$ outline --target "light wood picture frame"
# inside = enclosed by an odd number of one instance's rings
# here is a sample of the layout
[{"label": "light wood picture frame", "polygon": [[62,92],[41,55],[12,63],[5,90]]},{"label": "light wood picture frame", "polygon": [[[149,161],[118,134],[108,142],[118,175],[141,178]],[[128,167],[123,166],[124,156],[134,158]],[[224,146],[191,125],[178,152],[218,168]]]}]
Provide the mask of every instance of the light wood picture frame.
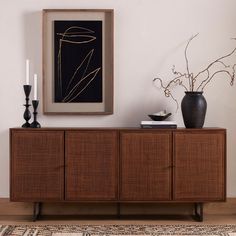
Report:
[{"label": "light wood picture frame", "polygon": [[44,114],[68,114],[91,115],[106,115],[113,114],[113,48],[114,34],[113,30],[114,12],[112,9],[44,9],[43,12],[43,110]]}]

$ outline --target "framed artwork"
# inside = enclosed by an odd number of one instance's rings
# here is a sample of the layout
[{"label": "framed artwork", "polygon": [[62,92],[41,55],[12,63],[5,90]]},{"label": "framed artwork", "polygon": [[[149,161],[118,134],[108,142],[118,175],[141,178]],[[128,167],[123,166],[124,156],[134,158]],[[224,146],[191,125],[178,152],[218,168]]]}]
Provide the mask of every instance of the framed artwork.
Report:
[{"label": "framed artwork", "polygon": [[105,114],[113,114],[113,14],[113,10],[109,9],[83,9],[79,10],[67,9],[44,9],[43,12],[43,111],[47,114]]}]

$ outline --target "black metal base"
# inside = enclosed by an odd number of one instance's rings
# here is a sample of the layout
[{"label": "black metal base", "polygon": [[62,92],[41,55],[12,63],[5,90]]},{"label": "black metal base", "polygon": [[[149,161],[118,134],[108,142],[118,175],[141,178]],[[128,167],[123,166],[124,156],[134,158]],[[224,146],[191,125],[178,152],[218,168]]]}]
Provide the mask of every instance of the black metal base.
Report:
[{"label": "black metal base", "polygon": [[117,203],[117,217],[119,220],[121,216],[120,211],[120,203]]},{"label": "black metal base", "polygon": [[27,122],[23,124],[22,127],[23,128],[29,128],[30,127],[30,123],[28,122]]},{"label": "black metal base", "polygon": [[34,121],[30,124],[31,129],[32,128],[41,128],[41,125],[38,123],[40,122]]},{"label": "black metal base", "polygon": [[39,102],[38,100],[32,100],[32,103],[34,111],[33,113],[34,119],[30,126],[32,128],[41,128],[41,126],[39,122],[37,120],[37,113],[38,115],[37,110]]},{"label": "black metal base", "polygon": [[42,203],[40,202],[36,202],[34,203],[33,216],[33,220],[34,222],[39,219],[39,218],[41,215]]},{"label": "black metal base", "polygon": [[[161,219],[159,220],[166,219],[172,219],[170,218],[177,219],[181,219],[181,216],[179,215],[155,215],[141,215],[143,216],[137,215],[121,215],[121,203],[117,203],[117,213],[115,217],[118,219],[156,219],[154,220]],[[199,222],[202,222],[203,220],[203,203],[194,203],[194,212],[193,219]],[[36,202],[34,203],[33,216],[33,220],[34,222],[40,218],[41,217],[42,203],[40,202]],[[115,216],[108,216],[110,215],[104,216],[99,216],[89,216],[90,218],[95,219],[99,218],[110,219],[114,217]],[[82,218],[83,219],[87,217],[85,216],[81,216],[78,218]]]},{"label": "black metal base", "polygon": [[203,203],[194,203],[194,213],[193,217],[196,221],[200,222],[203,222]]},{"label": "black metal base", "polygon": [[[203,222],[203,203],[194,203],[194,215],[192,217],[195,221],[202,222]],[[143,217],[149,219],[163,219],[163,216],[166,220],[167,219],[178,217],[176,218],[181,218],[181,216],[179,215],[163,215],[165,216],[158,215],[154,215],[148,216],[149,215],[145,216],[140,216]],[[121,203],[117,203],[117,218],[119,219],[123,219],[128,217],[128,219],[133,219],[131,218],[135,217],[133,218],[138,217],[140,218],[141,217],[136,215],[131,216],[128,215],[124,215],[126,216],[121,215]]]},{"label": "black metal base", "polygon": [[31,89],[31,85],[25,85],[23,86],[24,90],[26,103],[25,105],[24,103],[25,109],[23,116],[26,122],[22,125],[22,128],[28,128],[30,127],[30,123],[28,121],[30,120],[31,116],[31,114],[29,108],[31,105],[29,103],[29,97]]}]

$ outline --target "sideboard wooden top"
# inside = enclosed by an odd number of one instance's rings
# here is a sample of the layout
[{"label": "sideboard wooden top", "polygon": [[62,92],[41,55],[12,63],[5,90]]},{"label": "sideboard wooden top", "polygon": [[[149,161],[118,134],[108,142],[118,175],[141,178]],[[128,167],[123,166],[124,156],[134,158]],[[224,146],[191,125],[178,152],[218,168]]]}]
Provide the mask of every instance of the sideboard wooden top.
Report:
[{"label": "sideboard wooden top", "polygon": [[56,131],[57,130],[61,131],[66,130],[64,131],[89,130],[97,130],[95,131],[104,130],[108,130],[127,131],[150,131],[154,132],[159,131],[182,131],[187,132],[200,131],[204,132],[205,131],[226,131],[226,129],[224,128],[217,127],[213,127],[199,128],[201,129],[195,128],[186,128],[182,127],[176,128],[151,128],[131,127],[53,127],[33,128],[26,128],[16,127],[14,128],[10,128],[10,130],[23,131],[48,131],[52,130]]}]

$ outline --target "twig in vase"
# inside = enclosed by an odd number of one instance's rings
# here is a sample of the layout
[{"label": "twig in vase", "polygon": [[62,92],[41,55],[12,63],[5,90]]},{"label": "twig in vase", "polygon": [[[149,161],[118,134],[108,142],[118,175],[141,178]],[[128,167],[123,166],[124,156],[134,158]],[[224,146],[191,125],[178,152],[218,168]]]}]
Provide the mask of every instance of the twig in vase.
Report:
[{"label": "twig in vase", "polygon": [[[217,74],[224,74],[230,78],[230,85],[233,86],[235,78],[235,72],[236,64],[230,65],[226,64],[223,60],[231,56],[236,51],[236,47],[229,53],[213,61],[202,70],[194,75],[190,70],[189,65],[189,61],[187,52],[190,44],[192,40],[200,34],[196,34],[190,38],[187,43],[184,52],[186,68],[186,72],[184,73],[176,71],[175,66],[172,67],[172,71],[174,78],[164,85],[162,78],[158,77],[153,79],[154,84],[158,87],[156,83],[158,82],[160,83],[160,87],[164,92],[165,97],[171,97],[175,102],[177,106],[178,111],[179,105],[177,99],[173,96],[172,91],[173,87],[178,85],[182,87],[187,91],[192,91],[190,92],[199,91],[204,91],[205,88],[212,80]],[[211,71],[210,69],[218,63],[221,68]],[[201,80],[200,79],[201,76],[205,76],[205,78]],[[199,83],[198,88],[196,85],[197,81]]]}]

